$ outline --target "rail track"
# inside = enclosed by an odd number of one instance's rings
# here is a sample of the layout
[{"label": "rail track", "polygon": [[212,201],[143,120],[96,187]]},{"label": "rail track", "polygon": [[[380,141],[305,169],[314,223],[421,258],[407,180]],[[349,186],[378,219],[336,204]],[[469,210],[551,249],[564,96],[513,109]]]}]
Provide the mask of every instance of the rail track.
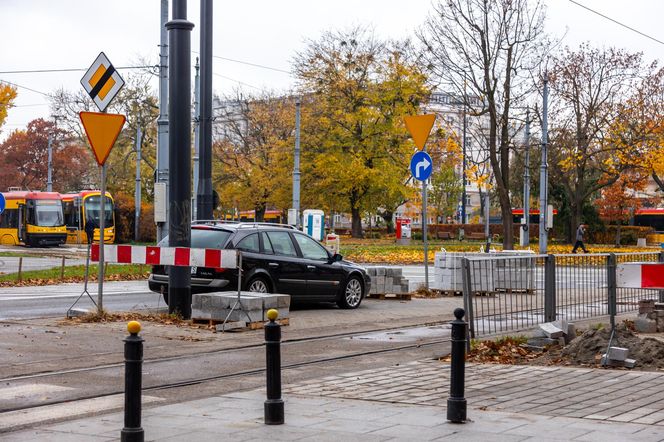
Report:
[{"label": "rail track", "polygon": [[[286,372],[312,366],[337,363],[368,357],[379,357],[390,353],[444,345],[449,342],[449,338],[431,337],[410,342],[388,342],[362,341],[362,336],[380,333],[396,333],[424,327],[441,326],[445,322],[435,323],[428,322],[404,327],[382,327],[365,330],[286,339],[282,340],[282,355],[289,355],[296,360],[282,364],[282,370]],[[150,377],[144,377],[144,392],[169,390],[227,379],[235,379],[259,375],[264,372],[264,355],[260,351],[264,346],[263,342],[256,342],[243,345],[171,356],[144,359],[144,371],[152,373],[164,368],[168,364],[177,364],[188,367],[204,360],[211,364],[213,359],[233,356],[244,352],[247,359],[241,364],[250,366],[234,370],[220,370],[216,373],[186,377],[186,373],[183,379],[172,379],[150,383]],[[61,370],[52,370],[2,378],[0,382],[4,385],[20,385],[26,382],[38,383],[43,382],[64,383],[72,386],[71,377],[75,380],[87,375],[112,379],[113,377],[122,378],[123,361]],[[46,405],[54,405],[74,401],[100,398],[120,394],[125,391],[117,386],[108,385],[91,392],[86,388],[75,389],[65,395],[36,403],[25,403],[18,405],[0,404],[0,413],[27,410]],[[312,346],[317,349],[330,348],[329,355],[314,355],[306,349]],[[352,349],[346,343],[353,339],[360,347],[367,346],[367,342],[374,342],[374,348]],[[117,352],[100,352],[95,355],[100,355],[121,354]],[[89,358],[95,354],[80,357]]]}]

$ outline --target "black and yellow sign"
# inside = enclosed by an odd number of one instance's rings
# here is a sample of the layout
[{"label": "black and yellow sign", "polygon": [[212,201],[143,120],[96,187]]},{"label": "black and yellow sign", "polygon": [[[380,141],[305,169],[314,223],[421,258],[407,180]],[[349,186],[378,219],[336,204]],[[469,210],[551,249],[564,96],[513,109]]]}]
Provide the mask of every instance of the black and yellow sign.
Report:
[{"label": "black and yellow sign", "polygon": [[101,112],[104,112],[107,107],[123,86],[124,81],[103,52],[101,52],[81,80],[81,84],[88,93]]}]

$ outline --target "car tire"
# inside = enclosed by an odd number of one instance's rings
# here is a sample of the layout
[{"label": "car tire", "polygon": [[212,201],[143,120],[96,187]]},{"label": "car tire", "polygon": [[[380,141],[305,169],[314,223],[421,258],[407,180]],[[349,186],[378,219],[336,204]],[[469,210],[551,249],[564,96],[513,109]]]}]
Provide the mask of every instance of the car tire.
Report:
[{"label": "car tire", "polygon": [[270,284],[265,277],[257,276],[250,279],[246,286],[246,290],[251,292],[266,293],[271,293]]},{"label": "car tire", "polygon": [[364,287],[359,277],[355,276],[351,276],[347,281],[337,303],[338,306],[343,309],[355,309],[359,306],[364,296]]}]

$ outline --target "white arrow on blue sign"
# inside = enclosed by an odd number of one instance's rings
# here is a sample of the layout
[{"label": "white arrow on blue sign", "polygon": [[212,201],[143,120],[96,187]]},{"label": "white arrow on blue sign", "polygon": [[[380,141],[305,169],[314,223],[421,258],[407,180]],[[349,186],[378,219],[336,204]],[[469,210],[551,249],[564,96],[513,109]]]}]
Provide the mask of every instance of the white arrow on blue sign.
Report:
[{"label": "white arrow on blue sign", "polygon": [[430,156],[426,152],[422,151],[418,151],[412,156],[410,164],[410,169],[413,176],[415,178],[418,180],[423,181],[429,178],[432,172],[432,160]]},{"label": "white arrow on blue sign", "polygon": [[3,194],[1,192],[0,195],[0,214],[2,214],[6,206],[6,200]]}]

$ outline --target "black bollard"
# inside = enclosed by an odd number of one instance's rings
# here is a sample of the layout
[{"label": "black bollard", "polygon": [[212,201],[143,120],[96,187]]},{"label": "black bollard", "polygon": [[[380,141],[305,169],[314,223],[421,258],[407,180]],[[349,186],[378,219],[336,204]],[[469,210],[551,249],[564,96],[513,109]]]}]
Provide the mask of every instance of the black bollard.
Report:
[{"label": "black bollard", "polygon": [[284,403],[281,397],[281,360],[280,356],[281,326],[275,322],[278,315],[278,311],[274,309],[270,309],[267,313],[269,321],[265,326],[266,362],[267,399],[264,404],[264,414],[265,424],[272,425],[284,424]]},{"label": "black bollard", "polygon": [[467,323],[462,319],[466,312],[462,308],[458,308],[453,311],[456,319],[451,322],[452,327],[451,332],[451,365],[450,388],[450,396],[447,401],[447,420],[456,423],[462,423],[466,421],[466,411],[467,407],[466,400],[464,396],[465,372],[465,355],[467,331]]},{"label": "black bollard", "polygon": [[143,345],[143,338],[138,335],[141,328],[140,323],[134,321],[130,321],[127,327],[130,335],[124,339],[125,345],[125,397],[124,420],[124,427],[121,431],[121,442],[144,442],[144,431],[141,425],[141,401],[142,379]]}]

